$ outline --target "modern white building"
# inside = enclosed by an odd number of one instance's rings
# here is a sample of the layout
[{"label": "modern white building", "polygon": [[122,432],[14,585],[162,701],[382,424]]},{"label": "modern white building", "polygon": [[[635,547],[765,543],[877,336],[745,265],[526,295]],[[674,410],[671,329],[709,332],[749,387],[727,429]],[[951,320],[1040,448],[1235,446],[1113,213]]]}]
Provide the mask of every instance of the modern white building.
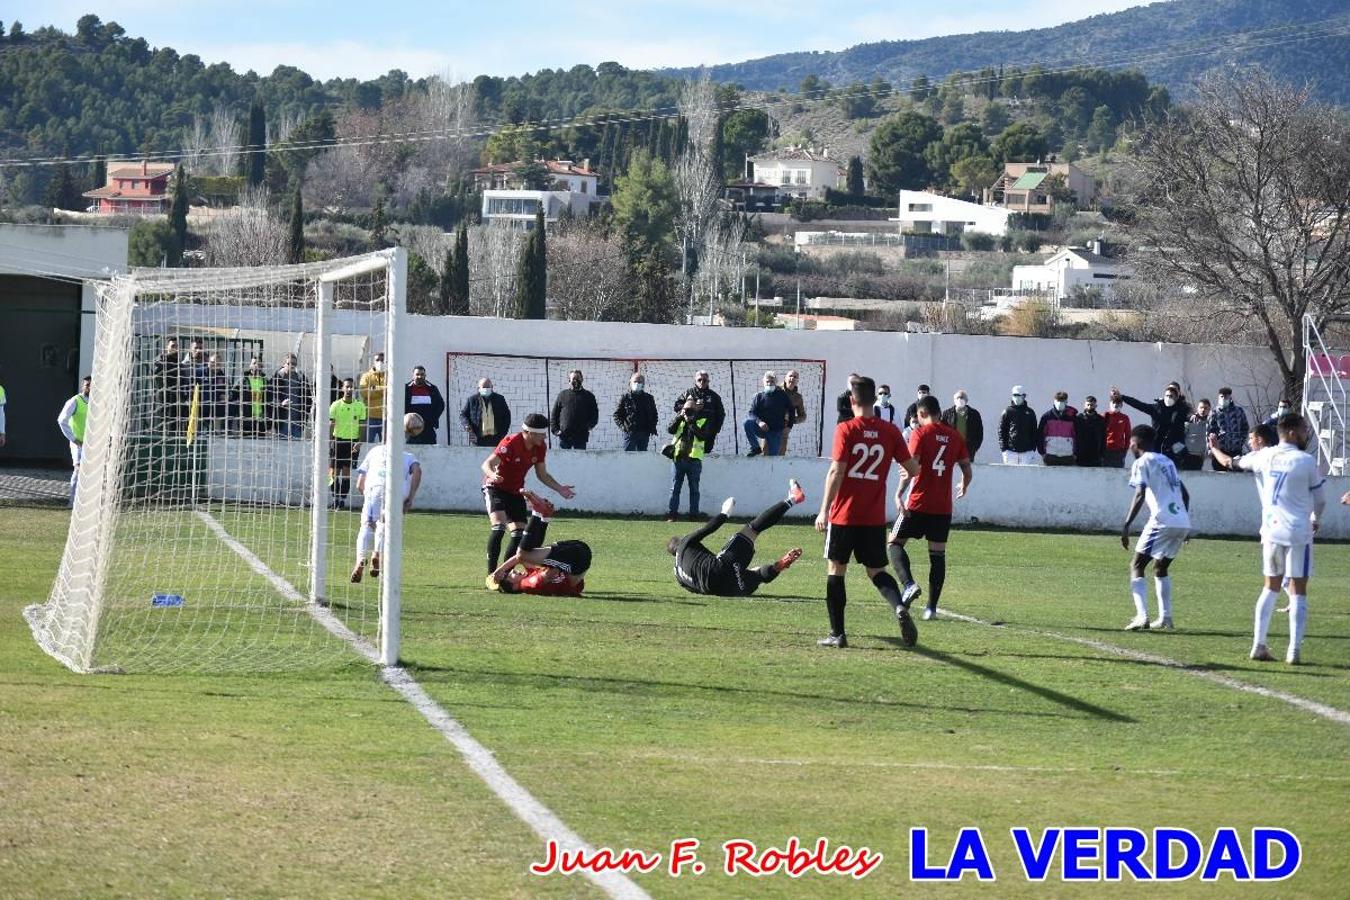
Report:
[{"label": "modern white building", "polygon": [[1062,302],[1070,297],[1078,289],[1099,288],[1105,298],[1113,293],[1115,284],[1130,277],[1130,270],[1118,260],[1102,254],[1103,247],[1100,241],[1094,241],[1089,248],[1067,247],[1053,254],[1039,265],[1015,266],[1012,273],[1012,290],[1020,292],[1036,292],[1053,293],[1055,299]]},{"label": "modern white building", "polygon": [[958,236],[967,232],[976,232],[999,236],[1005,235],[1010,214],[1008,209],[992,207],[921,191],[901,190],[899,196],[899,214],[897,219],[901,233]]},{"label": "modern white building", "polygon": [[[531,230],[537,212],[542,206],[546,223],[556,222],[565,211],[577,218],[588,216],[593,206],[608,200],[598,193],[599,174],[589,167],[589,159],[577,164],[570,160],[539,160],[532,165],[522,162],[496,164],[473,170],[474,188],[482,192],[481,214],[484,223],[505,222],[523,230]],[[523,172],[532,167],[549,182],[545,189],[526,187]]]},{"label": "modern white building", "polygon": [[828,148],[816,149],[793,146],[751,157],[749,161],[754,168],[749,180],[762,184],[777,186],[781,195],[802,199],[824,199],[826,189],[840,189],[846,176],[836,160],[830,157]]},{"label": "modern white building", "polygon": [[545,224],[552,224],[567,213],[576,218],[583,218],[590,214],[591,208],[607,198],[565,190],[504,189],[483,191],[482,198],[481,217],[485,224],[504,222],[522,230],[531,230],[534,226],[537,211],[543,207]]}]

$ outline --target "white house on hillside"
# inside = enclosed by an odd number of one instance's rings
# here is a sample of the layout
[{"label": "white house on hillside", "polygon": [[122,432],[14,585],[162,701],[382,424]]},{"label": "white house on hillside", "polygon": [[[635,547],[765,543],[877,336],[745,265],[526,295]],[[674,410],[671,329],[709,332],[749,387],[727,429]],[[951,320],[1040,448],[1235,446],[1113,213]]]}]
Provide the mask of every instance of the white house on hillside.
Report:
[{"label": "white house on hillside", "polygon": [[846,176],[836,160],[830,157],[828,148],[817,149],[795,146],[750,157],[753,170],[750,181],[778,187],[780,194],[802,199],[824,199],[826,189],[840,189]]},{"label": "white house on hillside", "polygon": [[988,207],[927,192],[902,190],[899,195],[899,225],[901,233],[957,236],[966,232],[979,232],[997,236],[1005,235],[1010,211],[1004,208]]},{"label": "white house on hillside", "polygon": [[484,223],[505,222],[523,230],[532,228],[536,213],[542,206],[546,223],[554,223],[566,210],[574,217],[581,218],[589,215],[593,206],[604,202],[609,198],[598,195],[598,173],[590,169],[588,159],[579,165],[569,160],[536,161],[535,166],[545,171],[549,184],[547,189],[530,189],[525,186],[521,172],[527,167],[524,162],[502,163],[473,170],[474,187],[482,192],[481,216]]},{"label": "white house on hillside", "polygon": [[1076,289],[1099,288],[1105,298],[1112,294],[1116,282],[1130,278],[1129,269],[1118,260],[1102,255],[1103,248],[1100,241],[1093,241],[1091,248],[1067,247],[1052,255],[1039,265],[1014,266],[1012,274],[1012,287],[1014,291],[1039,292],[1053,292],[1056,299],[1061,302],[1070,297]]}]

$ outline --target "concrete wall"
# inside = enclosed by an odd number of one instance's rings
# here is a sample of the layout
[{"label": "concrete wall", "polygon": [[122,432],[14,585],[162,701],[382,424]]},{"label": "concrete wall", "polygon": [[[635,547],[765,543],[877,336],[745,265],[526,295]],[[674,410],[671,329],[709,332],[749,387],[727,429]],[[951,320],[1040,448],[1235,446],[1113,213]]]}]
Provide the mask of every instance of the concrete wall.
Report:
[{"label": "concrete wall", "polygon": [[[1127,470],[1024,467],[977,465],[969,495],[956,503],[955,521],[1017,527],[1110,531],[1118,529],[1131,496]],[[545,464],[556,479],[577,489],[577,497],[563,507],[595,513],[661,515],[668,509],[671,464],[656,452],[551,451]],[[210,483],[212,497],[255,502],[300,502],[308,482],[308,442],[212,438]],[[716,512],[725,496],[736,496],[738,515],[750,516],[784,496],[788,477],[797,477],[807,491],[808,502],[792,511],[797,518],[815,517],[828,460],[790,457],[758,460],[716,456],[705,461],[701,486],[703,513]],[[1183,476],[1191,496],[1194,525],[1201,534],[1255,536],[1260,526],[1259,503],[1250,475],[1189,471]],[[422,461],[423,478],[416,504],[418,509],[476,511],[483,509],[480,466],[488,451],[473,447],[409,447]],[[1330,506],[1320,534],[1325,538],[1350,539],[1350,512]],[[1329,479],[1327,490],[1331,504],[1350,488],[1350,477]],[[526,484],[557,500],[531,476]],[[681,514],[688,510],[687,487],[680,503]],[[897,481],[892,475],[889,485],[893,493]]]}]

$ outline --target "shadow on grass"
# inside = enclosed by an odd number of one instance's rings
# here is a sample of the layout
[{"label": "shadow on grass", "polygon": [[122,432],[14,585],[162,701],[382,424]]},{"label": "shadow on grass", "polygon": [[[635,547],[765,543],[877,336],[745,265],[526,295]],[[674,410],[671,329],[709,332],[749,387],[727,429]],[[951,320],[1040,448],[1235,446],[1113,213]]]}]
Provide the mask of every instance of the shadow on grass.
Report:
[{"label": "shadow on grass", "polygon": [[[935,703],[860,699],[815,693],[773,690],[662,680],[531,672],[517,672],[420,664],[410,662],[404,664],[412,675],[424,684],[447,682],[460,686],[473,679],[496,686],[517,685],[540,688],[565,688],[627,694],[640,693],[677,696],[687,693],[707,694],[726,699],[744,696],[797,701],[819,701],[865,707],[921,710],[927,712],[981,713],[1036,718],[1077,718],[1056,713],[968,706],[945,706]],[[1131,721],[1083,703],[1077,711],[1093,714],[1100,712],[1123,721]],[[436,677],[423,677],[428,673]]]},{"label": "shadow on grass", "polygon": [[[1061,706],[1092,717],[1118,723],[1137,723],[1135,719],[1050,688],[1045,687],[944,652],[921,646],[915,646],[910,651],[935,661],[952,666],[991,681],[1021,690]],[[899,638],[888,636],[882,639],[900,645]]]}]

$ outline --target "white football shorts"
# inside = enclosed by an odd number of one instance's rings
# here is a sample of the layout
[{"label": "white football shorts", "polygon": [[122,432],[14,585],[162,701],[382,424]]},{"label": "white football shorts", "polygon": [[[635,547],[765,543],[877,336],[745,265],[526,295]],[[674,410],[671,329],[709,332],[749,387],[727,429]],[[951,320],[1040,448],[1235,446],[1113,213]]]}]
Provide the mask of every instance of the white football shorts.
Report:
[{"label": "white football shorts", "polygon": [[1140,535],[1136,547],[1136,553],[1155,559],[1173,559],[1178,556],[1186,539],[1190,533],[1190,529],[1176,526],[1162,526],[1149,519]]},{"label": "white football shorts", "polygon": [[1309,578],[1313,573],[1312,542],[1290,545],[1262,542],[1263,574],[1267,577]]}]

